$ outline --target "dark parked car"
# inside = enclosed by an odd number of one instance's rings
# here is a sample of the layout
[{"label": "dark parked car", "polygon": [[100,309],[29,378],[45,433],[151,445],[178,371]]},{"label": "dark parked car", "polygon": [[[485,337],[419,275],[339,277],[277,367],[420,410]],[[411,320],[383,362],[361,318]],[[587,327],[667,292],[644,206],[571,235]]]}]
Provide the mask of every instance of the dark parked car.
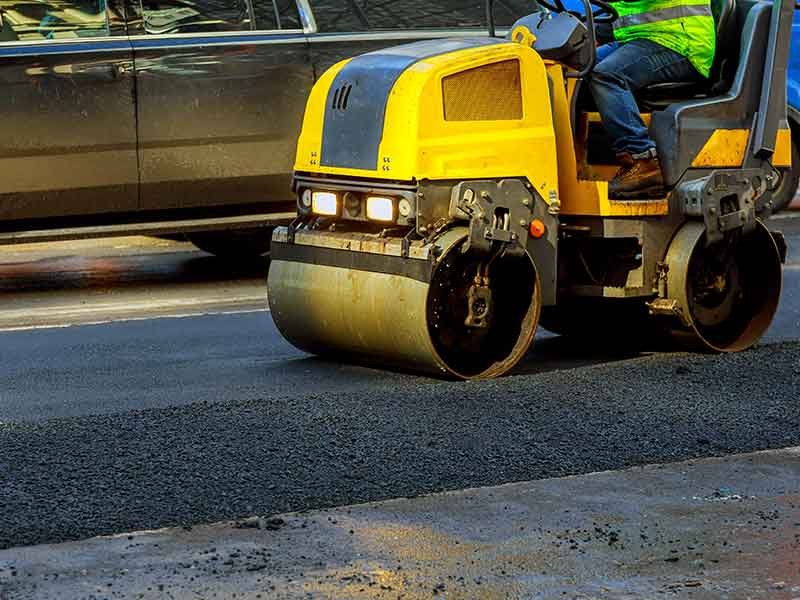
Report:
[{"label": "dark parked car", "polygon": [[[485,35],[484,0],[319,0],[48,0],[0,0],[0,115],[3,125],[0,153],[0,243],[127,234],[186,234],[197,246],[219,254],[261,253],[269,241],[269,226],[294,215],[290,176],[305,100],[316,77],[340,58],[413,39],[458,35]],[[534,8],[527,0],[498,1],[498,24],[507,25]]]}]

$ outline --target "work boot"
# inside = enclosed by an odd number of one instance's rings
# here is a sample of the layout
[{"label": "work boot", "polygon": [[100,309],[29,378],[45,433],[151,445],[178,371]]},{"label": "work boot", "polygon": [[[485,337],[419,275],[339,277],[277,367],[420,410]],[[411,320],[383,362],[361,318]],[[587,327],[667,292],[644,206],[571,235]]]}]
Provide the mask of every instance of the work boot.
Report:
[{"label": "work boot", "polygon": [[614,179],[609,184],[609,198],[615,200],[645,200],[662,198],[666,196],[665,186],[659,160],[654,149],[639,155],[633,155],[629,153],[622,153],[617,156],[621,166]]}]

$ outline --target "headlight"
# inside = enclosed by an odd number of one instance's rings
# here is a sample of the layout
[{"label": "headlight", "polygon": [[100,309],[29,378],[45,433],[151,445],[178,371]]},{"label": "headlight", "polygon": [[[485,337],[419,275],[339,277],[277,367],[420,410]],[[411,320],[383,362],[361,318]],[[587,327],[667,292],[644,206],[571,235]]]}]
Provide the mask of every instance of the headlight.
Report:
[{"label": "headlight", "polygon": [[392,198],[375,196],[371,196],[367,198],[366,205],[366,210],[367,218],[371,220],[389,222],[394,221],[394,202]]},{"label": "headlight", "polygon": [[311,200],[312,212],[319,215],[330,216],[336,216],[338,213],[338,199],[336,194],[332,192],[313,192]]}]

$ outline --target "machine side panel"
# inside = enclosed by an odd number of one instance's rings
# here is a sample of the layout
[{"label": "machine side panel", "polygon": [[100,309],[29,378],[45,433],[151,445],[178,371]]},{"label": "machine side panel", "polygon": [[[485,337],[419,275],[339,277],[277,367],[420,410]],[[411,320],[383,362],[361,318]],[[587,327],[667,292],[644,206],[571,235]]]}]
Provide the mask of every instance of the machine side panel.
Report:
[{"label": "machine side panel", "polygon": [[418,59],[413,57],[392,55],[372,54],[354,59],[339,72],[328,93],[322,141],[321,166],[377,171],[380,142],[383,135],[386,105],[391,91],[400,75]]},{"label": "machine side panel", "polygon": [[461,50],[503,43],[503,41],[477,38],[441,41],[432,40],[369,53],[353,59],[337,74],[329,89],[325,111],[321,162],[321,166],[375,171],[378,167],[380,142],[382,138],[386,109],[392,89],[399,78],[408,68],[422,60]]},{"label": "machine side panel", "polygon": [[741,167],[744,162],[750,133],[749,129],[717,129],[711,136],[703,148],[697,155],[692,163],[692,168],[725,167]]},{"label": "machine side panel", "polygon": [[[706,144],[693,161],[692,168],[738,168],[744,166],[747,156],[748,144],[751,138],[751,131],[744,129],[717,129],[711,136]],[[791,131],[788,126],[777,130],[774,152],[770,163],[776,168],[791,167]]]},{"label": "machine side panel", "polygon": [[324,126],[325,108],[327,104],[327,93],[339,71],[347,65],[351,59],[347,59],[338,63],[331,67],[321,76],[313,87],[307,101],[304,116],[302,128],[298,141],[294,167],[294,171],[310,172],[319,170],[322,139],[322,134]]},{"label": "machine side panel", "polygon": [[[478,179],[527,178],[549,205],[558,202],[557,156],[552,118],[548,106],[548,82],[544,63],[535,50],[501,40],[463,39],[419,43],[365,55],[337,65],[323,75],[309,98],[294,170],[301,173],[321,173],[341,177],[400,182]],[[483,105],[467,106],[469,110],[448,119],[444,109],[469,96],[483,99]],[[516,92],[522,109],[509,112],[502,102]]]},{"label": "machine side panel", "polygon": [[789,127],[783,129],[779,129],[776,136],[775,149],[771,162],[774,167],[779,168],[787,168],[792,167],[792,131]]},{"label": "machine side panel", "polygon": [[[527,178],[548,205],[558,202],[558,155],[555,142],[555,132],[549,104],[549,85],[545,63],[533,49],[510,43],[493,52],[473,53],[458,64],[437,64],[436,60],[415,65],[397,84],[397,99],[393,98],[387,114],[387,122],[393,125],[385,134],[380,154],[391,159],[392,170],[413,169],[419,179],[444,180],[463,180],[509,178]],[[453,74],[465,75],[469,73],[483,73],[471,80],[482,88],[467,96],[485,100],[496,94],[494,101],[485,103],[483,111],[494,113],[494,120],[477,116],[469,120],[447,120],[443,108],[447,101],[442,92],[445,83]],[[522,118],[515,118],[508,110],[486,109],[508,99],[508,93],[498,93],[497,79],[487,75],[491,67],[519,62],[519,86],[516,93],[521,94]],[[406,118],[408,103],[416,101],[409,93],[402,102],[403,89],[411,80],[411,76],[423,77],[422,69],[430,64],[438,67],[437,75],[427,78],[419,97],[420,106],[418,123]],[[407,151],[409,130],[416,133],[416,150],[412,156]]]},{"label": "machine side panel", "polygon": [[559,225],[558,218],[548,212],[546,203],[539,197],[534,196],[535,200],[533,205],[532,218],[541,220],[545,225],[545,234],[540,238],[528,237],[527,252],[535,264],[541,285],[542,306],[554,306],[557,302],[558,278],[558,259]]}]

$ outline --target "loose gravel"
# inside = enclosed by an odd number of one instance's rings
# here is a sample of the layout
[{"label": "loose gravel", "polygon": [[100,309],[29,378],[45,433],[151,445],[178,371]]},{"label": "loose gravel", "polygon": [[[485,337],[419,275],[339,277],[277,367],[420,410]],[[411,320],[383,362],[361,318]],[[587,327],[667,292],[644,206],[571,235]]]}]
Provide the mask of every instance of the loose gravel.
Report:
[{"label": "loose gravel", "polygon": [[117,414],[56,419],[38,423],[0,423],[0,548],[84,538],[96,535],[270,514],[602,470],[796,445],[800,444],[800,342],[770,345],[737,355],[657,355],[602,365],[518,376],[480,383],[438,383],[409,388],[271,397],[233,402],[207,403]]}]

